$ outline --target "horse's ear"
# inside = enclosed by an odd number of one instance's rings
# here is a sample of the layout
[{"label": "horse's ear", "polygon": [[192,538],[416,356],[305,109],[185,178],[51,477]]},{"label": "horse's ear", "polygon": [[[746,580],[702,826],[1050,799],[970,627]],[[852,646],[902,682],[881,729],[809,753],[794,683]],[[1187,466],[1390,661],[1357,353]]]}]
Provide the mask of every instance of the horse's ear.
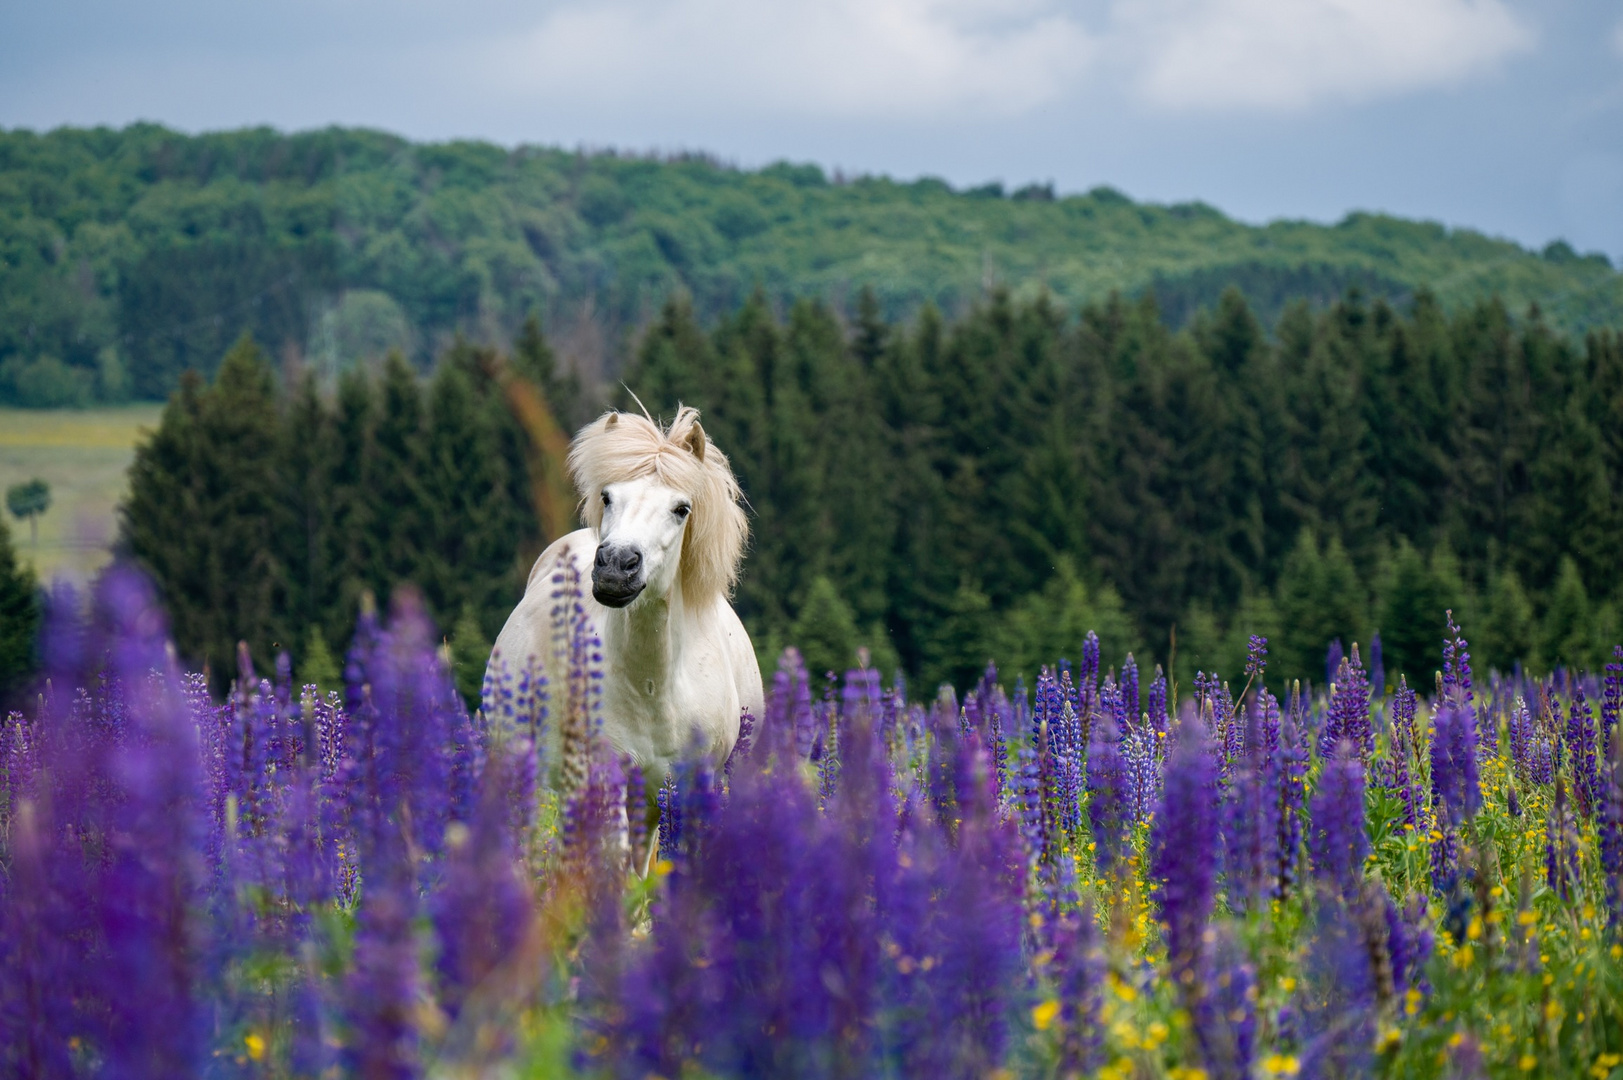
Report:
[{"label": "horse's ear", "polygon": [[617,412],[611,412],[605,423],[605,429],[617,427],[619,413]]},{"label": "horse's ear", "polygon": [[696,458],[702,462],[705,456],[706,438],[702,428],[698,422],[694,422],[683,444]]}]

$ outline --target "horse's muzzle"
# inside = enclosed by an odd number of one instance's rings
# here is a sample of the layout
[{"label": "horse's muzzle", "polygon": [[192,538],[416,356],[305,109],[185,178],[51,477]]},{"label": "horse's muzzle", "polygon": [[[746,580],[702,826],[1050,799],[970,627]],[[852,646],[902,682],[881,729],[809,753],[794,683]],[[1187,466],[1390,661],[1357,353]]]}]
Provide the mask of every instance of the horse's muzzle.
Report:
[{"label": "horse's muzzle", "polygon": [[630,546],[610,548],[608,544],[600,544],[595,555],[592,577],[593,596],[602,605],[613,608],[623,608],[635,600],[643,590],[646,583],[642,574],[642,555],[636,548]]}]

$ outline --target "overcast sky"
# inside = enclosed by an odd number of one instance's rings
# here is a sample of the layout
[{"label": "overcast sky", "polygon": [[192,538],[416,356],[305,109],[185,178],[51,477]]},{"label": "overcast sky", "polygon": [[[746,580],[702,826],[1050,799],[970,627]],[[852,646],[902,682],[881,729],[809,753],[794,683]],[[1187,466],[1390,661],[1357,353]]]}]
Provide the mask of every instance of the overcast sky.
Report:
[{"label": "overcast sky", "polygon": [[288,130],[336,124],[376,126],[416,138],[476,137],[512,144],[703,150],[748,167],[784,158],[855,172],[940,176],[954,183],[1053,181],[1062,193],[1108,183],[1141,200],[1203,200],[1247,221],[1300,216],[1329,222],[1360,208],[1471,226],[1537,247],[1556,237],[1623,262],[1623,6],[1612,0],[744,0],[280,0],[272,4],[227,0],[7,0],[0,8],[0,126],[30,128],[152,120],[191,132],[266,123]]}]

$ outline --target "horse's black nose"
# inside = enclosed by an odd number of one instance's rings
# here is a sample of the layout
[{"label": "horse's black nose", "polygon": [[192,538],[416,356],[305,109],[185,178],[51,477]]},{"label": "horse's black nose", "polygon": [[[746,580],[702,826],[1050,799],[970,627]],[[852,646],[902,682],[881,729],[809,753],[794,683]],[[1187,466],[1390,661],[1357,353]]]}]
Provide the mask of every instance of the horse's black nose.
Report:
[{"label": "horse's black nose", "polygon": [[611,607],[622,607],[631,602],[642,590],[645,584],[638,579],[643,560],[640,550],[633,546],[613,546],[601,543],[595,554],[592,576],[593,593],[599,602]]},{"label": "horse's black nose", "polygon": [[609,550],[607,545],[600,545],[597,550],[594,562],[594,572],[605,572],[610,575],[629,577],[636,574],[642,563],[641,552],[632,547],[622,547]]}]

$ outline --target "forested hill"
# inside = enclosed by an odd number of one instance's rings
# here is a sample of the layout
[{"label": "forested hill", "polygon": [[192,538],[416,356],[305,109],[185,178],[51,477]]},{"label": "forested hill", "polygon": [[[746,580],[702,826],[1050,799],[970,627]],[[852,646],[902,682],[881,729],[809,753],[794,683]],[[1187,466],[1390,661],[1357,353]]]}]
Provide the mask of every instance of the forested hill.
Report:
[{"label": "forested hill", "polygon": [[1570,333],[1623,322],[1623,279],[1602,256],[1580,256],[1560,242],[1538,254],[1473,231],[1357,213],[1331,227],[1295,221],[1248,227],[1199,202],[1167,206],[1136,203],[1108,187],[1061,197],[1045,186],[956,191],[941,181],[829,177],[816,166],[783,164],[745,172],[697,155],[662,159],[476,143],[416,144],[376,131],[334,129],[290,135],[259,129],[190,137],[147,124],[122,129],[0,132],[0,397],[31,404],[165,397],[188,366],[210,375],[231,342],[246,328],[284,361],[293,356],[333,370],[398,345],[425,367],[459,330],[480,341],[507,340],[531,311],[544,316],[564,352],[592,378],[620,363],[629,331],[648,323],[671,292],[685,289],[703,319],[732,310],[759,286],[773,300],[820,295],[842,308],[866,285],[892,318],[930,302],[955,313],[999,283],[1028,298],[1046,288],[1065,306],[1154,288],[1164,320],[1177,325],[1234,283],[1268,324],[1292,297],[1325,304],[1355,284],[1367,294],[1401,299],[1424,284],[1451,310],[1493,293],[1518,314],[1537,302],[1548,326]]}]

